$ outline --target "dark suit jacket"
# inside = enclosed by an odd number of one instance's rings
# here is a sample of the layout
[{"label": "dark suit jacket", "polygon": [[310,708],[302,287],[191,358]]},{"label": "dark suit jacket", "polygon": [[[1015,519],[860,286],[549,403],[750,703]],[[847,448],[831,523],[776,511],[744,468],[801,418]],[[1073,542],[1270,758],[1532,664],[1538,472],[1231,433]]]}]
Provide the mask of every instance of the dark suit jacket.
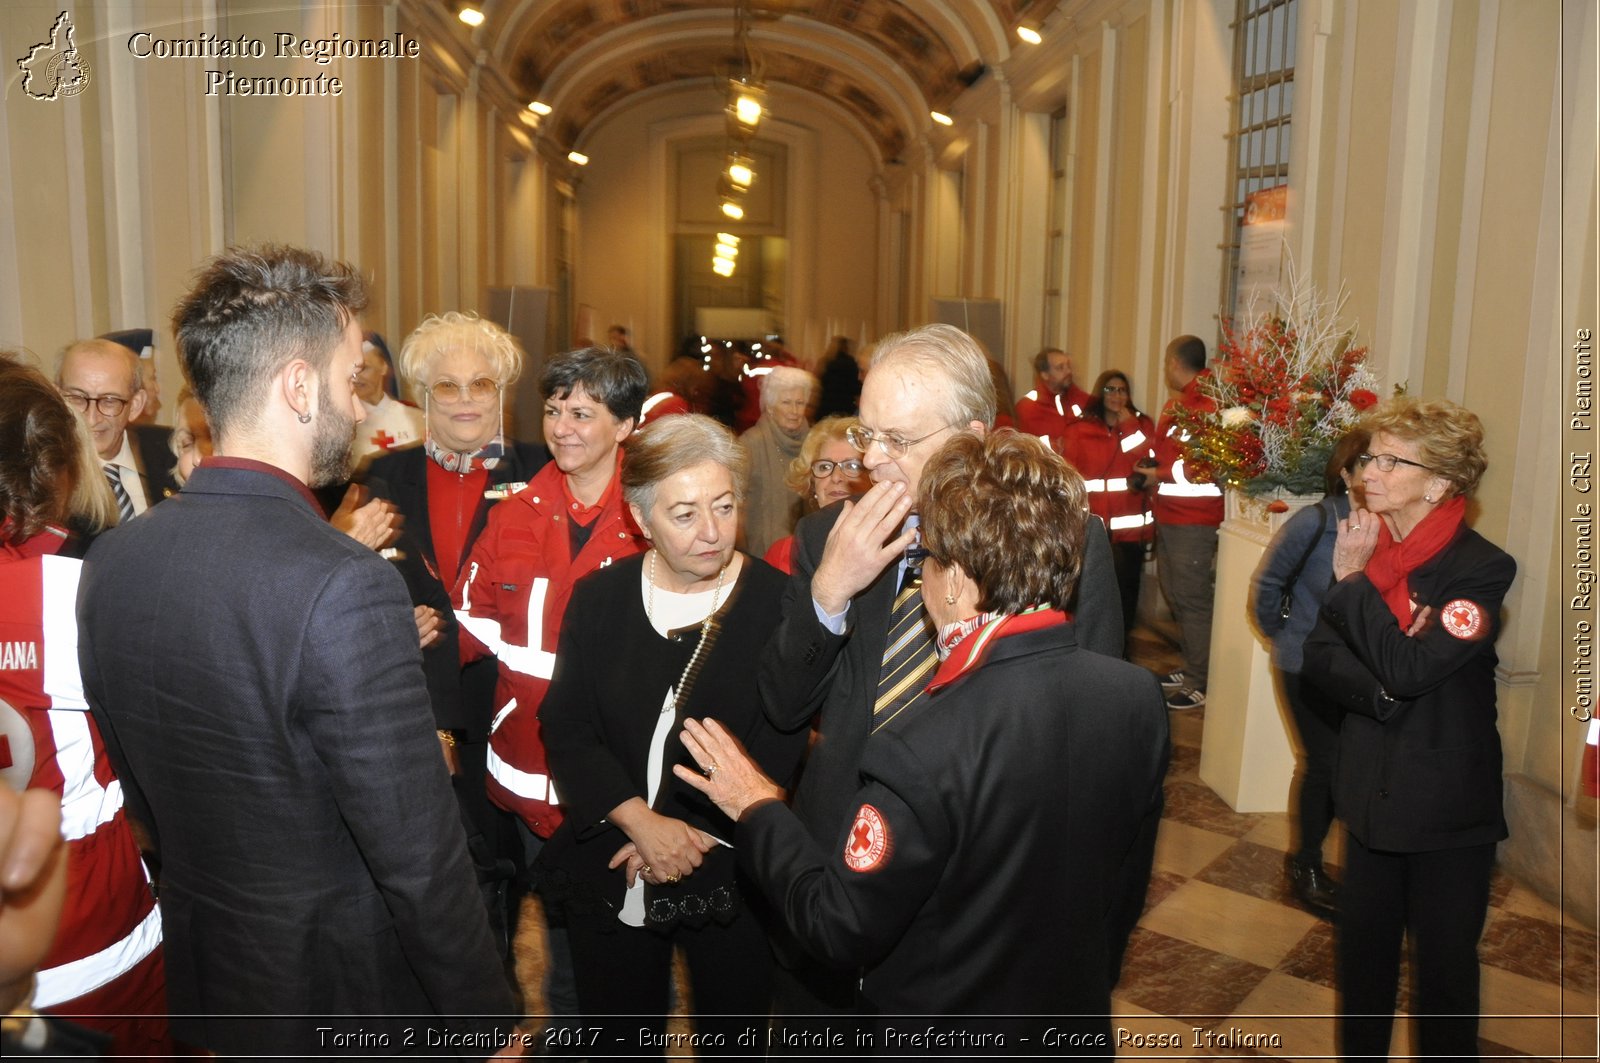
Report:
[{"label": "dark suit jacket", "polygon": [[994,639],[980,668],[922,700],[871,737],[861,767],[862,783],[845,795],[846,812],[821,842],[786,808],[773,801],[742,816],[735,841],[742,865],[762,885],[796,935],[815,953],[836,966],[866,968],[861,992],[873,1009],[889,1014],[1031,1014],[1093,1016],[1098,1032],[1109,1032],[1110,991],[1148,886],[1169,749],[1167,714],[1157,684],[1146,669],[1078,649],[1070,624]]},{"label": "dark suit jacket", "polygon": [[148,505],[152,506],[178,492],[179,486],[175,478],[176,458],[171,449],[170,439],[173,429],[157,425],[129,425],[126,429],[145,490]]},{"label": "dark suit jacket", "polygon": [[[840,508],[837,504],[804,518],[795,529],[794,572],[785,593],[783,620],[761,659],[759,682],[765,708],[774,725],[785,731],[802,728],[818,713],[818,737],[808,756],[794,795],[793,808],[820,842],[830,841],[857,787],[862,756],[866,747],[897,578],[897,565],[891,565],[851,603],[845,635],[832,635],[816,617],[809,584]],[[1110,656],[1120,656],[1124,645],[1120,599],[1107,535],[1099,519],[1091,517],[1077,598],[1077,638],[1085,648]]]},{"label": "dark suit jacket", "polygon": [[1332,584],[1324,600],[1318,624],[1305,644],[1302,677],[1344,712],[1334,786],[1335,810],[1352,835],[1369,848],[1402,852],[1420,852],[1492,843],[1508,837],[1502,802],[1502,752],[1497,723],[1495,647],[1503,600],[1516,574],[1515,559],[1463,525],[1450,543],[1411,573],[1407,582],[1413,601],[1436,612],[1423,631],[1408,638],[1374,584],[1362,573]]},{"label": "dark suit jacket", "polygon": [[378,555],[332,529],[291,484],[268,472],[206,465],[176,498],[97,540],[86,563],[78,607],[84,687],[135,812],[152,830],[163,868],[161,899],[169,1005],[177,1038],[222,1053],[313,1054],[319,1046],[313,1022],[220,1019],[224,1016],[508,1014],[512,1006],[471,868],[424,690],[416,632],[402,579]]},{"label": "dark suit jacket", "polygon": [[[424,652],[424,665],[438,728],[466,731],[469,740],[487,741],[497,667],[494,659],[484,658],[461,667],[459,651],[459,630],[453,618],[450,596],[457,573],[440,573],[431,533],[427,484],[427,455],[420,445],[378,455],[369,464],[361,480],[374,494],[393,503],[405,519],[403,534],[396,545],[401,557],[395,562],[405,579],[414,603],[433,606],[443,618],[443,637]],[[504,460],[488,473],[493,486],[528,482],[551,458],[543,445],[513,442]],[[480,498],[469,528],[460,559],[465,563],[497,502]]]}]

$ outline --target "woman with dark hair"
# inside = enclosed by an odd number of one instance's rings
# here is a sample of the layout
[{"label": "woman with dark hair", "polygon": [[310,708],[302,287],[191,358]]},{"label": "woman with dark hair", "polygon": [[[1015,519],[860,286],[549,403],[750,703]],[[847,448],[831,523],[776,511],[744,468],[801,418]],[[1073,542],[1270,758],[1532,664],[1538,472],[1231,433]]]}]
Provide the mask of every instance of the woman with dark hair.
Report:
[{"label": "woman with dark hair", "polygon": [[82,564],[67,552],[69,516],[92,534],[116,522],[117,508],[83,424],[44,375],[0,351],[0,646],[9,647],[0,677],[0,716],[15,708],[22,730],[6,727],[8,780],[19,787],[49,789],[65,800],[60,828],[68,848],[68,903],[54,941],[39,968],[30,997],[33,1009],[72,1017],[74,1022],[109,1035],[111,1054],[144,1057],[166,1056],[174,1049],[168,1033],[161,921],[99,728],[84,702],[77,661],[77,626],[72,616]]},{"label": "woman with dark hair", "polygon": [[1153,517],[1149,510],[1140,463],[1153,461],[1155,428],[1151,420],[1134,405],[1127,374],[1113,368],[1099,374],[1081,418],[1069,425],[1063,434],[1062,453],[1086,480],[1090,510],[1104,521],[1112,542],[1113,562],[1120,592],[1125,631],[1131,630],[1136,620],[1142,570],[1147,547],[1153,538]]},{"label": "woman with dark hair", "polygon": [[[632,1041],[642,1023],[654,1036],[664,1032],[674,947],[683,949],[688,963],[700,1054],[760,1054],[740,1045],[737,1036],[770,1007],[771,957],[762,925],[746,906],[733,852],[726,847],[734,825],[669,769],[689,760],[672,735],[687,712],[713,715],[748,747],[766,772],[787,781],[804,746],[805,735],[781,735],[766,721],[751,666],[779,621],[785,579],[769,566],[734,550],[748,457],[727,428],[705,416],[685,414],[653,422],[630,441],[622,469],[623,496],[650,549],[583,579],[574,592],[560,642],[555,678],[540,710],[551,771],[568,813],[541,857],[543,895],[566,919],[584,1016],[632,1015],[624,1034]],[[661,1054],[635,1041],[643,1056]]]},{"label": "woman with dark hair", "polygon": [[1478,941],[1485,923],[1496,844],[1508,836],[1502,805],[1502,755],[1497,725],[1495,640],[1499,632],[1501,606],[1517,571],[1515,560],[1465,525],[1466,502],[1487,466],[1479,417],[1447,400],[1422,401],[1403,395],[1374,408],[1361,423],[1372,436],[1358,463],[1363,498],[1339,524],[1331,561],[1335,582],[1324,599],[1318,626],[1305,644],[1302,674],[1343,712],[1334,794],[1335,808],[1348,833],[1336,939],[1340,1051],[1347,1057],[1385,1058],[1390,1044],[1402,945],[1409,936],[1417,1050],[1427,1057],[1476,1058],[1479,999]]},{"label": "woman with dark hair", "polygon": [[1081,476],[1035,437],[1002,430],[987,435],[957,434],[922,468],[919,495],[924,562],[921,593],[938,631],[939,666],[925,696],[876,730],[861,765],[861,784],[829,847],[821,847],[725,726],[713,721],[686,721],[684,742],[699,770],[676,766],[678,778],[708,795],[737,826],[733,838],[742,868],[756,880],[796,937],[824,963],[867,971],[859,986],[862,1010],[891,1015],[1075,1015],[1109,1046],[1110,993],[1148,885],[1168,751],[1167,715],[1154,677],[1131,664],[1080,649],[1063,606],[1071,600],[1080,570],[1087,515]]},{"label": "woman with dark hair", "polygon": [[1300,744],[1293,820],[1297,827],[1293,853],[1286,858],[1286,874],[1295,896],[1315,913],[1330,918],[1336,913],[1337,885],[1324,868],[1322,847],[1333,818],[1333,773],[1338,744],[1339,714],[1323,703],[1314,684],[1302,676],[1303,644],[1313,628],[1332,577],[1332,558],[1338,523],[1347,517],[1360,487],[1352,481],[1359,456],[1366,450],[1369,435],[1359,428],[1344,435],[1336,444],[1325,473],[1325,498],[1291,517],[1279,530],[1257,570],[1253,590],[1254,614],[1261,632],[1271,640],[1274,668]]}]

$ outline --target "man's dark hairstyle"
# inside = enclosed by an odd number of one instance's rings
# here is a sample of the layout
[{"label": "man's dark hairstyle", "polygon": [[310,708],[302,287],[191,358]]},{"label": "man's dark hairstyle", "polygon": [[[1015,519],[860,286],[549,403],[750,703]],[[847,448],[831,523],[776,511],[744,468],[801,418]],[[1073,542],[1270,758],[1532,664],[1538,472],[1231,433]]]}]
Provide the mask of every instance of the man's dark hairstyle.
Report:
[{"label": "man's dark hairstyle", "polygon": [[1179,365],[1190,371],[1198,373],[1206,367],[1207,349],[1204,341],[1197,336],[1189,335],[1180,335],[1169,343],[1166,350],[1166,355],[1176,360]]},{"label": "man's dark hairstyle", "polygon": [[255,420],[267,383],[295,358],[304,358],[326,375],[331,354],[349,321],[367,307],[366,283],[355,269],[309,250],[280,245],[228,249],[199,270],[192,289],[174,308],[172,324],[185,374],[218,435]]},{"label": "man's dark hairstyle", "polygon": [[599,347],[589,347],[561,354],[547,363],[540,379],[540,394],[545,399],[567,399],[576,385],[581,385],[588,396],[604,405],[618,421],[631,419],[637,425],[648,389],[648,376],[642,363],[633,355]]},{"label": "man's dark hairstyle", "polygon": [[1049,370],[1049,355],[1057,353],[1066,354],[1061,348],[1047,347],[1038,352],[1033,359],[1033,363],[1036,373],[1043,375]]}]

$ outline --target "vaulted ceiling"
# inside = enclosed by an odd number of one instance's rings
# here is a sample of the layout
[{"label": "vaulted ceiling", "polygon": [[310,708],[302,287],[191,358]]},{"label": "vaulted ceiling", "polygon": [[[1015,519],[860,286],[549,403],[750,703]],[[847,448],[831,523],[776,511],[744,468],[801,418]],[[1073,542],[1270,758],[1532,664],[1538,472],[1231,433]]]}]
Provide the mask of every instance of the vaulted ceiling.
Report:
[{"label": "vaulted ceiling", "polygon": [[[750,45],[768,85],[782,85],[829,100],[856,122],[886,161],[894,159],[927,127],[929,110],[949,110],[962,92],[1011,53],[1019,21],[1042,21],[1060,0],[746,0]],[[630,97],[662,86],[701,83],[710,88],[739,66],[741,56],[735,33],[737,0],[477,0],[487,20],[472,35],[516,90],[553,107],[543,132],[562,147],[580,145],[590,125]],[[463,0],[438,0],[454,10]]]}]

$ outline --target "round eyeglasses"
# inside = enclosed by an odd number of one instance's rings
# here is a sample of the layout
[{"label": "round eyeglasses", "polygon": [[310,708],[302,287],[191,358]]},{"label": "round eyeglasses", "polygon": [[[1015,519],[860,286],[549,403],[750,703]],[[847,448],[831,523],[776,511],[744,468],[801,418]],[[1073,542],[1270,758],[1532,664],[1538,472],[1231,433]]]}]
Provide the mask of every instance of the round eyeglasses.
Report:
[{"label": "round eyeglasses", "polygon": [[487,377],[479,377],[464,385],[448,379],[437,380],[429,389],[434,400],[446,404],[453,404],[467,399],[480,403],[489,401],[498,396],[502,386],[496,381]]},{"label": "round eyeglasses", "polygon": [[915,439],[907,439],[893,434],[881,435],[861,426],[855,426],[846,430],[846,439],[852,447],[864,454],[875,444],[884,455],[892,459],[903,458],[913,446],[956,426],[947,425]]},{"label": "round eyeglasses", "polygon": [[1421,463],[1407,459],[1388,453],[1374,455],[1363,453],[1358,458],[1358,462],[1364,466],[1370,463],[1375,464],[1381,472],[1392,472],[1397,464],[1401,464],[1414,467],[1428,471],[1434,471],[1432,468]]},{"label": "round eyeglasses", "polygon": [[860,476],[864,471],[864,466],[860,461],[852,459],[838,462],[825,459],[820,459],[813,462],[809,468],[814,477],[821,479],[831,476],[836,468],[848,478],[854,478]]},{"label": "round eyeglasses", "polygon": [[81,413],[86,413],[91,405],[95,406],[101,414],[107,417],[117,417],[131,401],[131,399],[111,394],[92,396],[77,390],[62,391],[62,397],[72,408]]}]

